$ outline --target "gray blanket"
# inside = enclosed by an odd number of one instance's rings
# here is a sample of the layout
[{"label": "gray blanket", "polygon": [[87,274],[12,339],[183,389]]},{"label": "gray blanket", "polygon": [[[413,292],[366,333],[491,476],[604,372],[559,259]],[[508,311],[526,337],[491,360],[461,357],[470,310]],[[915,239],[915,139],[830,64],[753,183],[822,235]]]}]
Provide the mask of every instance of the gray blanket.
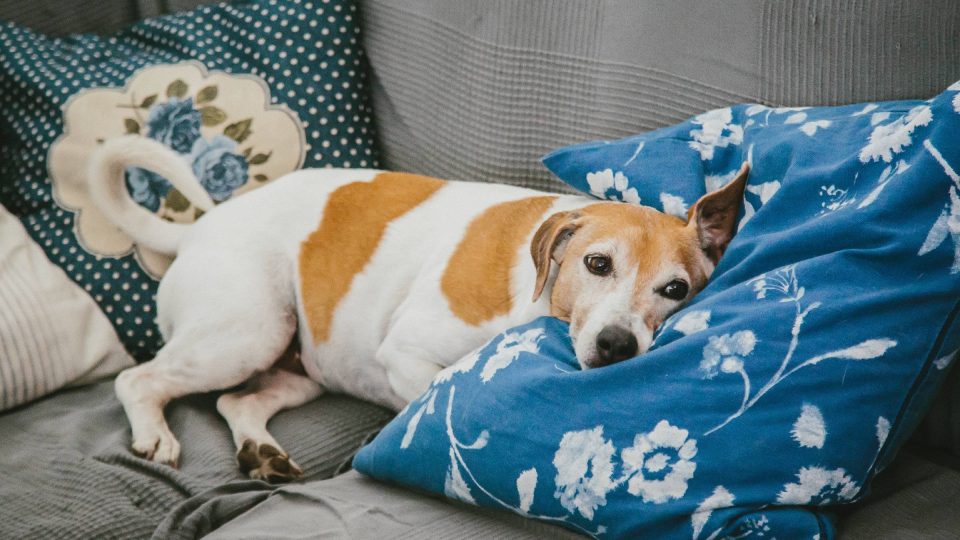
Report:
[{"label": "gray blanket", "polygon": [[[139,459],[128,450],[130,429],[109,381],[63,392],[0,416],[0,525],[0,538],[149,538],[162,520],[167,519],[157,537],[197,538],[259,502],[271,492],[271,485],[242,478],[235,467],[233,446],[226,424],[215,411],[213,395],[194,396],[176,402],[166,409],[168,418],[183,447],[180,471]],[[347,468],[354,452],[392,416],[389,411],[342,396],[325,396],[298,409],[280,413],[269,424],[273,434],[306,470],[309,480],[325,479]]]}]

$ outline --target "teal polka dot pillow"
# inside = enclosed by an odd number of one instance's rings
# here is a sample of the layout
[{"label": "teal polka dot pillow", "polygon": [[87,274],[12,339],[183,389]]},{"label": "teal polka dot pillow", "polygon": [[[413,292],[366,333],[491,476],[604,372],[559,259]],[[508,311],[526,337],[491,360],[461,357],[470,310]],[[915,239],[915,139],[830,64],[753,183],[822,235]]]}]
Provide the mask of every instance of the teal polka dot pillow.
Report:
[{"label": "teal polka dot pillow", "polygon": [[[154,293],[171,259],[138,245],[110,223],[92,204],[87,191],[86,164],[92,150],[106,139],[134,132],[166,144],[187,161],[215,202],[227,201],[300,167],[376,167],[378,163],[355,4],[344,0],[292,0],[221,4],[142,22],[113,36],[78,35],[60,39],[49,38],[9,23],[0,23],[0,203],[17,216],[48,257],[96,300],[133,356],[140,360],[152,357],[162,342],[154,320]],[[138,203],[167,220],[190,223],[201,214],[164,179],[146,170],[130,169],[126,176],[128,191]]]}]

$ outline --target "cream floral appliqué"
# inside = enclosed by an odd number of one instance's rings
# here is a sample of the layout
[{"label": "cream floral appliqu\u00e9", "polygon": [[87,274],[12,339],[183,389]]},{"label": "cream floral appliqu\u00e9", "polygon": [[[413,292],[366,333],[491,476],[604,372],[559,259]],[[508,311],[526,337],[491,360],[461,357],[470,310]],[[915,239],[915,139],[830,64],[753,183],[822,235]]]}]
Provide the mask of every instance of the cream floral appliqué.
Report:
[{"label": "cream floral appliqu\u00e9", "polygon": [[[306,143],[302,126],[295,113],[283,106],[271,104],[270,91],[265,82],[257,76],[209,72],[200,63],[189,61],[176,64],[150,66],[134,74],[123,88],[94,88],[78,93],[63,108],[64,134],[51,146],[48,163],[55,199],[60,206],[76,212],[76,232],[83,248],[96,255],[118,257],[133,252],[145,272],[159,279],[172,259],[141,246],[117,228],[93,204],[88,194],[87,161],[96,146],[106,140],[128,134],[138,134],[161,142],[179,154],[191,167],[195,175],[214,201],[221,202],[255,188],[300,167],[305,157]],[[201,213],[163,178],[147,170],[132,168],[126,171],[127,189],[137,203],[166,220],[182,223],[194,222]]]}]

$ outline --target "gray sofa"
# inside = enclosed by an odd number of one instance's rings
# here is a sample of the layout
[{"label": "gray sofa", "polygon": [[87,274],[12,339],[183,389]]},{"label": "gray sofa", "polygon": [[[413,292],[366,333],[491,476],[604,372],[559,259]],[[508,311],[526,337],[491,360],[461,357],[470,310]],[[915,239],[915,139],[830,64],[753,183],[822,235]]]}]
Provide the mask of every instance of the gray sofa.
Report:
[{"label": "gray sofa", "polygon": [[[951,1],[823,0],[697,2],[690,0],[362,0],[364,43],[371,62],[374,104],[384,167],[450,178],[511,183],[550,190],[564,189],[539,164],[538,156],[558,146],[589,139],[618,137],[667,125],[713,107],[748,101],[780,106],[832,104],[931,96],[960,77],[960,4]],[[473,508],[375,482],[349,470],[350,456],[391,417],[387,411],[344,396],[328,396],[274,418],[270,428],[309,473],[305,482],[279,489],[238,476],[229,435],[209,395],[186,398],[168,408],[171,425],[184,443],[183,468],[178,471],[136,459],[126,448],[130,432],[108,381],[62,392],[0,416],[0,461],[5,477],[0,484],[0,538],[126,538],[153,537],[283,538],[334,537],[373,538],[477,538],[574,537],[573,533],[503,512]],[[893,465],[879,476],[869,499],[841,512],[841,539],[960,538],[960,371],[954,370],[924,423]],[[0,16],[51,34],[113,30],[138,18],[191,7],[197,0],[35,0],[0,2]]]}]

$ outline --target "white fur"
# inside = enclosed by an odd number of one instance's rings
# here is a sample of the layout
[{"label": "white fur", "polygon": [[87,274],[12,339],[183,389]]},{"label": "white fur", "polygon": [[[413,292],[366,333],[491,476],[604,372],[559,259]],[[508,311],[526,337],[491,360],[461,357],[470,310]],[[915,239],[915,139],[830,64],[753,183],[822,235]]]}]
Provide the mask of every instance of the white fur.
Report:
[{"label": "white fur", "polygon": [[[158,324],[166,343],[155,359],[121,373],[115,387],[132,425],[134,449],[156,461],[177,463],[180,446],[163,419],[162,406],[178,396],[232,387],[270,369],[300,327],[302,364],[316,388],[290,377],[272,377],[258,392],[223,396],[217,405],[230,424],[239,449],[248,438],[258,444],[277,444],[266,431],[266,419],[280,408],[294,406],[317,395],[321,388],[350,394],[397,409],[421,393],[438,372],[498,332],[549,312],[549,289],[538,303],[531,303],[535,273],[527,245],[520,247],[514,269],[513,310],[475,327],[455,318],[439,288],[445,266],[471,220],[490,205],[540,194],[534,191],[510,186],[449,182],[422,204],[390,223],[378,248],[336,308],[327,341],[313,344],[299,294],[298,260],[302,241],[319,226],[329,193],[346,184],[373,180],[380,170],[301,170],[214,208],[187,166],[169,148],[144,138],[126,137],[105,142],[91,162],[92,191],[101,209],[136,240],[177,257],[160,284],[157,296]],[[123,186],[122,170],[137,165],[165,175],[194,205],[211,209],[190,227],[163,222],[131,201]],[[554,207],[567,209],[593,203],[592,199],[562,195]],[[276,393],[285,389],[293,394],[287,399],[278,399]]]},{"label": "white fur", "polygon": [[195,179],[189,165],[179,156],[157,141],[135,135],[131,135],[111,140],[94,153],[89,165],[89,178],[106,180],[90,182],[90,195],[95,205],[125,232],[146,246],[161,253],[172,255],[176,253],[180,241],[188,226],[157,219],[155,215],[132,201],[128,195],[123,180],[126,163],[135,163],[165,177],[199,209],[206,211],[214,206],[212,199]]},{"label": "white fur", "polygon": [[[494,204],[540,195],[537,191],[501,185],[449,182],[421,204],[389,223],[376,250],[334,310],[328,339],[315,344],[303,308],[298,271],[301,243],[320,225],[329,194],[345,184],[371,181],[380,170],[300,170],[215,208],[185,163],[164,145],[134,136],[106,141],[93,158],[89,177],[94,198],[103,211],[138,242],[177,256],[162,281],[157,294],[158,324],[166,343],[153,360],[120,373],[115,388],[131,423],[134,449],[155,461],[177,464],[180,446],[163,418],[163,407],[172,399],[189,394],[229,388],[255,378],[253,390],[221,396],[217,407],[230,424],[238,449],[267,445],[280,448],[266,429],[266,421],[277,411],[313,399],[323,389],[350,394],[398,410],[425,390],[435,375],[502,330],[549,313],[552,279],[537,302],[532,302],[536,272],[528,249],[536,225],[517,252],[511,272],[511,310],[475,327],[456,318],[439,286],[447,264],[473,218]],[[164,222],[131,201],[123,185],[123,169],[141,165],[168,178],[193,204],[210,210],[190,227]],[[650,331],[637,316],[631,278],[615,290],[588,291],[598,302],[585,327],[577,329],[574,339],[579,357],[582,349],[594,355],[596,334],[607,324],[619,323],[635,331],[642,353],[650,344]],[[299,330],[301,361],[308,377],[278,372],[273,366]],[[558,211],[574,209],[598,202],[584,197],[560,196],[539,222]],[[270,478],[277,472],[274,461],[290,459],[283,455],[262,461],[248,471],[253,478]],[[625,269],[635,264],[624,251],[618,264]],[[676,267],[662,270],[663,281],[677,276]],[[301,471],[289,460],[290,470]]]}]

